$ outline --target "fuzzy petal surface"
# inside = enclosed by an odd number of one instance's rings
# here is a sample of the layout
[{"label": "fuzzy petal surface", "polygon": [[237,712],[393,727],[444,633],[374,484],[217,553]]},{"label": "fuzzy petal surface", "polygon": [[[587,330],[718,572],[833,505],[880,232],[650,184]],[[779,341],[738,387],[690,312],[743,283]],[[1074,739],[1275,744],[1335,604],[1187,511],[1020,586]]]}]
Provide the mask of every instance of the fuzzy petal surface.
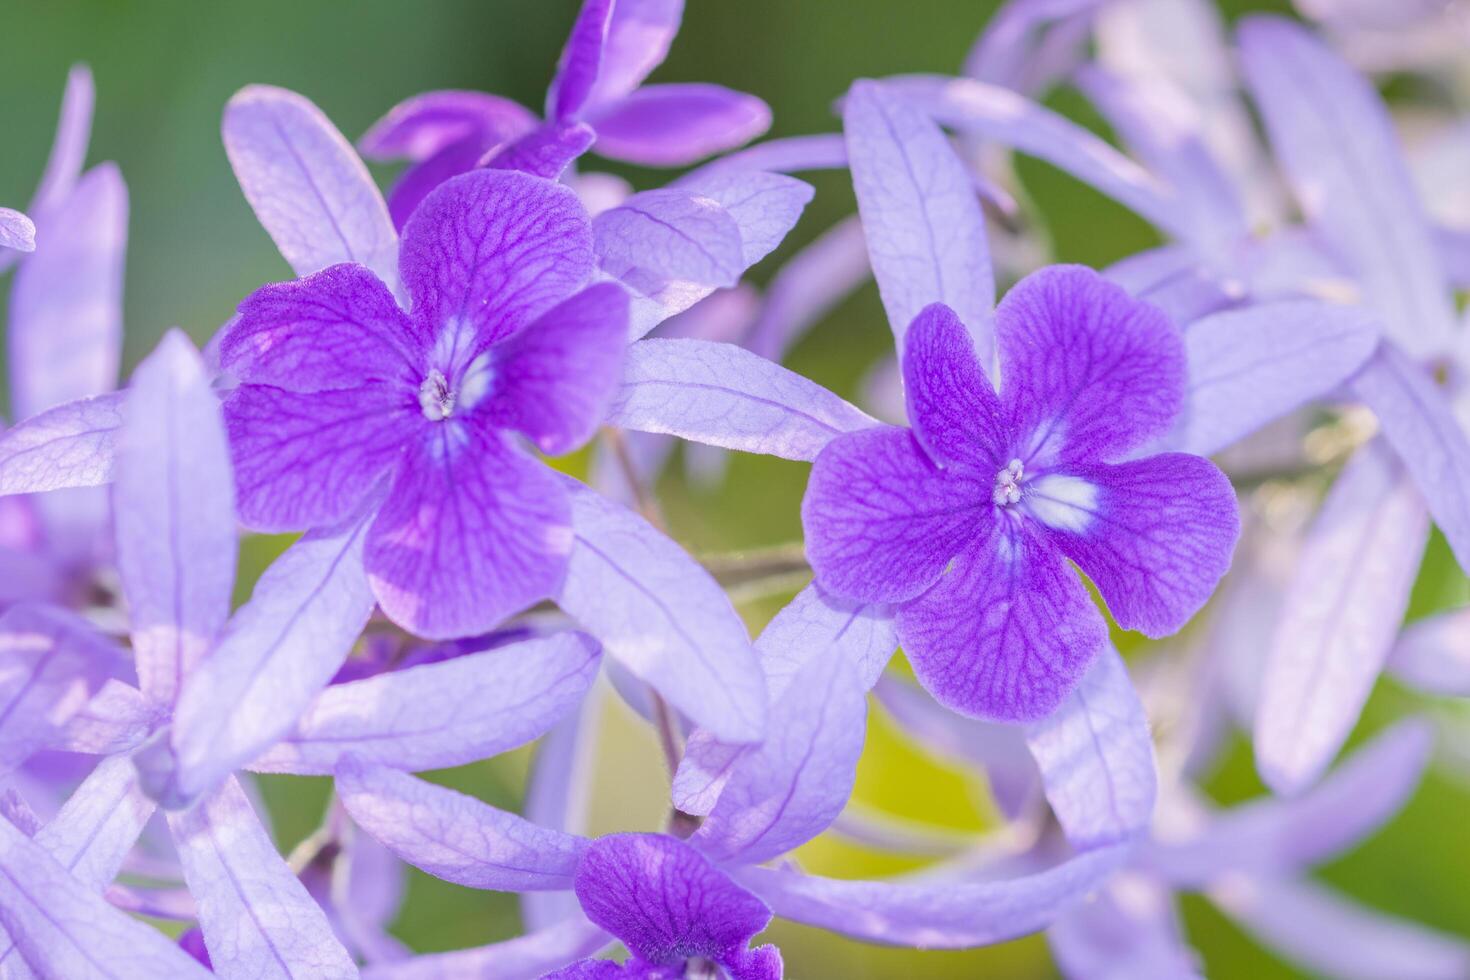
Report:
[{"label": "fuzzy petal surface", "polygon": [[1153,306],[1137,300],[1090,269],[1080,266],[1052,266],[1031,274],[1009,290],[995,314],[1000,356],[1000,394],[1018,442],[1016,455],[1025,463],[1108,461],[1166,432],[1184,403],[1186,365],[1183,341],[1163,314]]},{"label": "fuzzy petal surface", "polygon": [[274,386],[300,393],[354,388],[371,383],[396,383],[415,389],[424,373],[423,352],[429,339],[415,335],[413,326],[383,282],[363,266],[349,263],[332,266],[299,280],[263,286],[245,299],[219,347],[220,365],[241,382]]},{"label": "fuzzy petal surface", "polygon": [[592,271],[591,230],[587,214],[573,192],[565,186],[515,171],[479,170],[448,180],[425,198],[404,227],[400,267],[418,328],[441,344],[467,331],[471,356],[492,343],[516,333],[586,283]]},{"label": "fuzzy petal surface", "polygon": [[688,843],[663,834],[621,833],[601,838],[591,843],[577,871],[574,889],[589,919],[623,941],[637,959],[654,966],[680,968],[690,957],[705,957],[736,971],[747,955],[746,947],[751,937],[763,930],[770,921],[770,911],[761,900],[739,886]]},{"label": "fuzzy petal surface", "polygon": [[1106,625],[1077,576],[1054,546],[1026,522],[1006,518],[971,543],[926,593],[900,606],[897,619],[900,641],[920,682],[940,703],[965,715],[1009,722],[1035,721],[1051,713],[1066,699],[1106,644]]},{"label": "fuzzy petal surface", "polygon": [[935,467],[910,431],[884,426],[847,434],[832,441],[815,460],[802,507],[807,556],[822,587],[837,596],[881,603],[912,599],[934,584],[952,559],[993,526],[992,474],[951,473]]},{"label": "fuzzy petal surface", "polygon": [[554,594],[561,583],[572,544],[569,506],[565,491],[551,470],[484,424],[452,418],[429,424],[409,447],[407,456],[367,539],[365,559],[372,588],[387,615],[417,635],[438,640],[488,632],[508,616]]},{"label": "fuzzy petal surface", "polygon": [[477,414],[500,429],[514,429],[530,437],[540,450],[550,455],[566,454],[589,440],[605,417],[622,375],[627,342],[628,294],[611,283],[596,283],[546,312],[527,328],[494,347],[491,357],[493,379],[489,396],[477,409]]},{"label": "fuzzy petal surface", "polygon": [[1073,466],[1034,480],[1023,504],[1043,527],[1042,533],[1083,570],[1097,586],[1119,626],[1157,637],[1178,631],[1208,599],[1230,566],[1241,526],[1234,491],[1225,475],[1210,460],[1181,453],[1168,453],[1116,465]]},{"label": "fuzzy petal surface", "polygon": [[289,531],[331,525],[349,516],[369,494],[381,476],[401,465],[405,445],[425,423],[415,394],[398,384],[379,382],[354,388],[303,393],[265,385],[243,384],[228,396],[224,407],[242,522],[258,531]]}]

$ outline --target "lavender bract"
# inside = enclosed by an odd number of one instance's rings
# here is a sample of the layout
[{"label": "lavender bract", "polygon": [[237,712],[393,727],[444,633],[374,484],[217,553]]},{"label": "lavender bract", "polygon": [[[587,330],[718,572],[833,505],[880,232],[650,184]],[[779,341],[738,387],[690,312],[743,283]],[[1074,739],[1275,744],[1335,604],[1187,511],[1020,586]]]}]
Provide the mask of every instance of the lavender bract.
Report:
[{"label": "lavender bract", "polygon": [[551,473],[513,444],[509,431],[526,434],[546,452],[569,452],[591,435],[613,394],[625,341],[627,300],[615,285],[582,288],[591,272],[591,236],[585,213],[569,191],[544,180],[513,172],[483,171],[459,177],[428,198],[405,231],[399,262],[414,312],[400,311],[387,287],[361,266],[336,266],[296,283],[267,287],[248,298],[221,347],[222,364],[243,382],[225,405],[245,522],[263,529],[281,530],[330,524],[350,514],[381,479],[392,484],[368,534],[364,556],[378,601],[389,615],[422,636],[447,637],[485,632],[513,612],[556,592],[571,544],[568,498]]},{"label": "lavender bract", "polygon": [[1094,580],[1120,626],[1158,637],[1177,630],[1203,603],[1227,568],[1239,527],[1233,493],[1220,470],[1202,458],[1171,453],[1126,462],[1127,454],[1167,428],[1182,401],[1183,357],[1177,337],[1163,316],[1082,268],[1058,267],[1035,274],[1013,288],[995,313],[1002,383],[1000,396],[992,389],[963,324],[944,306],[927,307],[908,329],[903,363],[912,430],[881,428],[839,437],[817,458],[803,508],[808,554],[821,586],[841,597],[898,604],[899,637],[921,681],[942,702],[965,713],[1013,721],[1035,720],[1051,712],[1069,692],[1105,642],[1106,625],[1063,560],[1072,559]]}]

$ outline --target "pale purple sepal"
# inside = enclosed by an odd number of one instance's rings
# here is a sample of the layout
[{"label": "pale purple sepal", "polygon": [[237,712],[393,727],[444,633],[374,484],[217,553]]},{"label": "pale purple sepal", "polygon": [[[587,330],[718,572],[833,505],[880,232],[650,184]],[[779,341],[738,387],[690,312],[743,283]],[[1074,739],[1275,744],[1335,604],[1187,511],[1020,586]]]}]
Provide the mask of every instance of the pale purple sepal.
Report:
[{"label": "pale purple sepal", "polygon": [[95,88],[90,68],[80,63],[72,66],[68,74],[56,131],[44,171],[29,207],[30,211],[38,215],[49,212],[71,193],[82,173],[90,141],[95,101]]},{"label": "pale purple sepal", "polygon": [[888,319],[900,349],[909,324],[931,303],[942,302],[951,307],[975,338],[979,361],[989,371],[993,350],[989,318],[994,299],[994,286],[983,217],[970,177],[941,130],[918,109],[876,82],[860,81],[853,86],[844,105],[844,128],[859,211],[868,242],[868,251]]},{"label": "pale purple sepal", "polygon": [[852,215],[838,222],[786,262],[767,285],[759,318],[751,330],[745,344],[755,353],[775,361],[783,360],[786,354],[809,329],[872,275],[860,216]]},{"label": "pale purple sepal", "polygon": [[336,783],[339,797],[356,823],[407,862],[435,876],[468,887],[509,891],[570,888],[576,869],[588,845],[586,838],[539,827],[512,813],[496,809],[472,797],[395,770],[379,767],[364,767],[349,759],[338,770]]},{"label": "pale purple sepal", "polygon": [[[1096,9],[1104,5],[1105,0],[1010,0],[997,10],[966,55],[963,70],[966,76],[1023,92],[1031,92],[1045,87],[1053,78],[1070,73],[1079,57],[1081,46]],[[1080,30],[1084,37],[1075,36]]]},{"label": "pale purple sepal", "polygon": [[22,422],[0,435],[0,494],[37,493],[66,488],[99,486],[111,482],[113,475],[116,436],[122,424],[122,405],[126,394],[115,392],[62,404]]},{"label": "pale purple sepal", "polygon": [[[526,818],[541,827],[581,834],[586,831],[592,783],[601,735],[602,691],[600,687],[585,697],[574,711],[561,719],[537,744],[529,773],[523,809]],[[521,895],[520,902],[523,925],[528,932],[535,932],[581,916],[579,904],[571,891],[553,892],[536,891]]]},{"label": "pale purple sepal", "polygon": [[1352,382],[1352,390],[1375,412],[1385,439],[1413,479],[1436,524],[1444,534],[1462,569],[1470,569],[1470,440],[1451,406],[1448,392],[1438,387],[1429,375],[1391,342],[1385,342]]},{"label": "pale purple sepal", "polygon": [[587,921],[579,912],[577,918],[509,940],[475,948],[419,955],[404,962],[366,966],[362,972],[363,980],[472,980],[492,976],[500,980],[536,980],[571,962],[598,953],[614,941],[605,931]]},{"label": "pale purple sepal", "polygon": [[226,151],[245,196],[283,256],[299,276],[306,276],[344,261],[365,265],[393,289],[398,281],[398,238],[378,188],[349,143],[313,103],[294,92],[255,84],[239,91],[226,106],[222,130]]},{"label": "pale purple sepal", "polygon": [[592,110],[587,117],[597,132],[596,150],[601,156],[646,166],[673,167],[689,165],[717,153],[738,147],[766,131],[771,125],[771,110],[764,101],[752,95],[709,83],[669,83],[644,86],[612,104]]},{"label": "pale purple sepal", "polygon": [[1350,980],[1375,980],[1387,976],[1408,980],[1456,980],[1470,973],[1470,947],[1463,939],[1376,912],[1307,879],[1243,879],[1224,884],[1210,893],[1215,903],[1259,942],[1311,973]]},{"label": "pale purple sepal", "polygon": [[603,643],[605,652],[658,690],[676,709],[721,739],[735,743],[758,741],[763,735],[767,718],[763,678],[744,624],[715,580],[679,547],[632,512],[605,499],[573,480],[564,480],[572,501],[573,546],[567,575],[556,601]]},{"label": "pale purple sepal", "polygon": [[35,251],[35,227],[31,219],[21,212],[0,206],[0,248],[26,252]]},{"label": "pale purple sepal", "polygon": [[1148,721],[1121,657],[1111,646],[1102,652],[1079,684],[1054,714],[1028,728],[1027,743],[1038,765],[1047,799],[1074,848],[1085,850],[1130,839],[1146,831],[1152,819],[1158,779]]},{"label": "pale purple sepal", "polygon": [[754,265],[775,249],[796,224],[803,211],[815,194],[811,184],[782,174],[759,171],[689,174],[674,184],[679,189],[715,201],[733,218],[740,234],[742,262],[746,268]]},{"label": "pale purple sepal", "polygon": [[15,941],[26,961],[43,976],[66,977],[110,976],[125,977],[168,977],[180,980],[208,980],[212,975],[158,930],[109,905],[102,895],[74,877],[39,844],[4,820],[0,823],[0,923]]},{"label": "pale purple sepal", "polygon": [[424,93],[404,100],[370,128],[357,144],[363,155],[374,160],[401,158],[422,161],[451,144],[472,135],[489,147],[519,137],[535,127],[537,120],[533,113],[519,104],[493,94],[471,91],[444,90]]},{"label": "pale purple sepal", "polygon": [[10,607],[0,618],[0,773],[10,772],[39,750],[51,746],[70,719],[83,710],[106,677],[117,671],[125,655],[100,635],[90,623],[65,610],[48,606],[23,604]]},{"label": "pale purple sepal", "polygon": [[119,571],[127,604],[140,690],[155,704],[172,706],[183,680],[207,654],[230,611],[237,552],[234,485],[222,411],[201,358],[187,337],[176,329],[167,333],[157,348],[134,372],[124,408],[124,423],[117,436],[118,452],[113,496]]},{"label": "pale purple sepal", "polygon": [[1415,622],[1404,630],[1390,654],[1389,669],[1400,680],[1427,693],[1457,697],[1470,697],[1470,609],[1463,608]]},{"label": "pale purple sepal", "polygon": [[187,883],[198,904],[199,918],[213,971],[227,980],[294,980],[302,976],[351,978],[357,975],[356,966],[332,931],[326,916],[279,853],[236,780],[232,776],[190,810],[169,814],[168,820]]},{"label": "pale purple sepal", "polygon": [[1245,19],[1237,30],[1243,74],[1300,206],[1338,252],[1347,259],[1362,282],[1370,303],[1383,314],[1389,336],[1417,358],[1443,352],[1451,341],[1454,322],[1447,281],[1423,207],[1416,194],[1388,112],[1373,87],[1308,30],[1283,18],[1259,16]]},{"label": "pale purple sepal", "polygon": [[110,392],[116,385],[121,351],[123,267],[127,235],[128,199],[126,187],[115,164],[104,164],[90,170],[58,206],[39,218],[42,248],[26,260],[16,274],[9,305],[9,364],[13,417],[21,420],[66,402]]},{"label": "pale purple sepal", "polygon": [[866,695],[871,683],[849,661],[849,650],[830,642],[789,678],[781,694],[772,698],[772,720],[764,742],[743,755],[730,773],[709,816],[691,840],[709,856],[722,862],[760,863],[785,853],[821,833],[841,811],[850,795],[866,735]]},{"label": "pale purple sepal", "polygon": [[845,168],[848,163],[848,151],[843,135],[833,133],[781,138],[766,141],[717,159],[693,171],[686,180],[718,173],[752,171],[791,173],[814,170],[832,170]]},{"label": "pale purple sepal", "polygon": [[629,347],[622,387],[607,420],[609,424],[632,430],[670,434],[699,443],[798,460],[812,460],[837,435],[877,425],[877,421],[815,383],[736,345],[690,339],[647,339]]},{"label": "pale purple sepal", "polygon": [[716,287],[733,287],[744,267],[740,229],[731,215],[715,201],[698,193],[665,187],[636,194],[619,206],[604,212],[592,221],[599,267],[610,270],[643,269],[667,279],[686,280]]},{"label": "pale purple sepal", "polygon": [[61,730],[52,748],[62,751],[99,755],[107,755],[126,752],[139,746],[153,730],[159,720],[159,709],[149,702],[136,687],[109,677],[84,708],[71,717]]},{"label": "pale purple sepal", "polygon": [[1378,345],[1379,332],[1376,319],[1362,310],[1312,301],[1291,301],[1261,304],[1207,316],[1189,324],[1183,335],[1189,365],[1187,402],[1175,431],[1167,440],[1171,447],[1199,455],[1212,455],[1268,423],[1316,399],[1328,396],[1364,364]]},{"label": "pale purple sepal", "polygon": [[229,621],[212,653],[186,681],[178,701],[167,746],[172,759],[147,787],[168,807],[181,806],[211,789],[225,776],[285,734],[341,665],[375,605],[363,568],[363,542],[375,508],[371,506],[338,527],[310,532],[289,548],[260,578],[251,599]]},{"label": "pale purple sepal", "polygon": [[932,948],[966,948],[1009,940],[1042,929],[1070,905],[1082,900],[1122,864],[1130,848],[1120,845],[1086,852],[1040,872],[1007,881],[968,882],[960,878],[927,883],[842,880],[807,875],[794,871],[750,867],[737,870],[735,880],[765,900],[777,915],[867,941]]},{"label": "pale purple sepal", "polygon": [[1048,944],[1063,975],[1074,980],[1131,980],[1146,977],[1150,980],[1199,980],[1200,974],[1193,952],[1186,946],[1172,893],[1155,880],[1124,871],[1089,901],[1074,905],[1051,924],[1046,933]]},{"label": "pale purple sepal", "polygon": [[1046,161],[1102,192],[1162,229],[1187,239],[1193,231],[1188,214],[1179,207],[1173,195],[1146,171],[1086,129],[1009,90],[968,79],[915,75],[886,79],[883,85],[929,114],[938,122],[963,134],[999,144]]},{"label": "pale purple sepal", "polygon": [[967,766],[978,766],[984,772],[996,805],[1005,816],[1014,819],[1026,812],[1041,796],[1040,773],[1025,738],[1025,729],[961,716],[943,707],[918,686],[892,677],[879,680],[876,691],[879,702],[903,731],[925,749],[942,757]]},{"label": "pale purple sepal", "polygon": [[1354,847],[1398,813],[1414,793],[1430,759],[1434,731],[1421,719],[1406,719],[1352,753],[1317,785],[1295,799],[1269,797],[1215,814],[1196,837],[1178,841],[1156,840],[1143,852],[1146,865],[1179,887],[1198,888],[1239,873],[1282,875],[1300,872]]},{"label": "pale purple sepal", "polygon": [[[809,585],[776,615],[754,642],[766,682],[773,726],[804,725],[811,721],[782,706],[792,685],[812,660],[820,660],[852,676],[862,692],[872,688],[898,644],[891,607],[843,601],[826,596],[814,585]],[[688,813],[708,815],[737,767],[751,768],[756,747],[724,744],[703,729],[691,733],[673,782],[672,795],[677,807]],[[846,739],[845,726],[862,727],[854,713],[844,716],[834,712],[829,728],[834,739]],[[807,696],[796,694],[797,701]]]},{"label": "pale purple sepal", "polygon": [[[52,820],[29,835],[84,886],[99,893],[114,879],[155,807],[137,786],[136,772],[127,757],[105,759],[75,790]],[[0,975],[9,978],[20,970],[22,957],[8,936],[0,936]],[[21,826],[11,813],[5,817]]]},{"label": "pale purple sepal", "polygon": [[365,763],[412,771],[447,768],[491,757],[539,737],[584,697],[600,666],[600,649],[590,637],[574,632],[565,632],[328,687],[306,709],[289,735],[250,763],[254,771],[330,774],[348,754]]},{"label": "pale purple sepal", "polygon": [[1264,674],[1254,728],[1256,765],[1264,781],[1280,794],[1300,791],[1321,776],[1351,730],[1397,636],[1428,535],[1428,516],[1412,481],[1380,441],[1363,447],[1338,477],[1308,537],[1284,605]]}]

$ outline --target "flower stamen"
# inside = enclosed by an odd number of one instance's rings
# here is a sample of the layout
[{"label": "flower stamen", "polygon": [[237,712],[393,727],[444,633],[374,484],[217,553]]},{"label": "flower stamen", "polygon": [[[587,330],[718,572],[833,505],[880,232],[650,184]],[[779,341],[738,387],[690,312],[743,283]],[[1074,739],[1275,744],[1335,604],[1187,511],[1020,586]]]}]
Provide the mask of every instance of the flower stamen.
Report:
[{"label": "flower stamen", "polygon": [[1018,503],[1021,499],[1022,493],[1020,485],[1024,474],[1024,467],[1021,459],[1012,459],[1005,468],[997,473],[992,496],[993,502],[1000,507]]}]

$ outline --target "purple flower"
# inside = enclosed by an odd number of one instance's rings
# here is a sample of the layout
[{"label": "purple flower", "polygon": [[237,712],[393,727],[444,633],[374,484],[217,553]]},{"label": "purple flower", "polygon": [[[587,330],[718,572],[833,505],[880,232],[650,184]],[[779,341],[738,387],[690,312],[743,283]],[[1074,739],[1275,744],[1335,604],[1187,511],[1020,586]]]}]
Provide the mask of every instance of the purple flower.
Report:
[{"label": "purple flower", "polygon": [[626,977],[641,980],[673,980],[685,976],[690,959],[704,960],[723,968],[733,980],[777,980],[783,975],[780,953],[772,944],[749,950],[749,940],[767,927],[772,914],[763,901],[739,886],[690,845],[669,835],[643,833],[620,833],[594,840],[582,857],[574,877],[574,892],[587,919],[626,944],[632,959],[620,968],[604,960],[583,960],[548,976],[562,980]]},{"label": "purple flower", "polygon": [[12,209],[0,207],[0,247],[25,252],[33,251],[35,247],[35,226],[25,214]]},{"label": "purple flower", "polygon": [[247,298],[221,346],[222,366],[243,382],[225,403],[243,520],[259,530],[281,530],[328,525],[350,515],[382,481],[390,487],[365,540],[365,559],[374,592],[388,616],[421,635],[438,638],[484,633],[508,615],[557,592],[572,543],[568,494],[554,474],[519,448],[512,433],[528,436],[545,453],[566,453],[590,437],[613,395],[625,346],[627,298],[615,284],[585,286],[592,271],[591,228],[572,192],[549,181],[509,171],[479,171],[454,179],[428,197],[404,230],[399,266],[413,312],[401,310],[388,286],[361,265],[340,264],[299,281],[265,287]]},{"label": "purple flower", "polygon": [[1204,458],[1172,453],[1129,460],[1128,455],[1168,429],[1183,400],[1184,358],[1178,336],[1163,315],[1082,267],[1056,267],[1036,273],[1014,287],[995,312],[1002,391],[993,390],[963,323],[944,305],[931,305],[915,318],[904,340],[903,366],[912,431],[883,427],[837,437],[816,460],[803,508],[808,554],[820,586],[839,597],[898,604],[899,637],[922,683],[944,704],[968,714],[1014,721],[1040,719],[1060,704],[1106,641],[1106,623],[1065,561],[1074,561],[1095,583],[1120,626],[1160,637],[1179,629],[1207,599],[1229,564],[1240,526],[1232,489],[1223,474]]},{"label": "purple flower", "polygon": [[424,93],[398,105],[360,140],[363,154],[374,159],[407,158],[415,163],[400,178],[389,199],[395,225],[403,227],[416,206],[440,182],[481,165],[521,167],[551,178],[592,143],[603,157],[650,166],[681,166],[746,142],[770,127],[770,110],[760,99],[716,85],[703,83],[641,84],[666,57],[683,13],[683,0],[585,0],[565,47],[548,94],[544,125],[524,107],[497,96],[475,92],[445,91]]}]

